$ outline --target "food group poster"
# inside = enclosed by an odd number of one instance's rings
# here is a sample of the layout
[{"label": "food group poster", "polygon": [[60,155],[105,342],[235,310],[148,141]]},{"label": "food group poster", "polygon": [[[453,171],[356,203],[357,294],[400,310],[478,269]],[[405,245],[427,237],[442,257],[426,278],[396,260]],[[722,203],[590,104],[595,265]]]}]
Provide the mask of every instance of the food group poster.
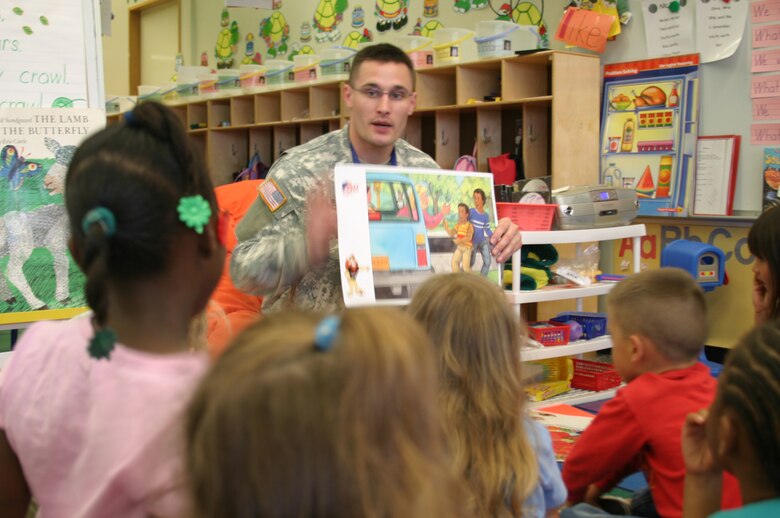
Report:
[{"label": "food group poster", "polygon": [[496,215],[491,174],[433,169],[418,169],[387,166],[337,165],[335,171],[335,193],[338,221],[339,258],[345,306],[379,304],[405,304],[424,281],[434,274],[461,270],[485,276],[498,283],[498,267],[489,252],[489,247],[481,244],[495,229]]},{"label": "food group poster", "polygon": [[81,311],[86,304],[83,292],[84,278],[68,252],[69,225],[63,199],[66,171],[77,145],[89,134],[101,128],[106,123],[103,110],[80,109],[32,108],[28,109],[0,109],[0,324],[12,324],[47,319],[66,318]]},{"label": "food group poster", "polygon": [[688,214],[687,196],[689,180],[693,174],[698,127],[699,86],[698,81],[698,54],[605,65],[605,72],[601,136],[601,183],[633,189],[639,198],[639,215],[683,216]]}]

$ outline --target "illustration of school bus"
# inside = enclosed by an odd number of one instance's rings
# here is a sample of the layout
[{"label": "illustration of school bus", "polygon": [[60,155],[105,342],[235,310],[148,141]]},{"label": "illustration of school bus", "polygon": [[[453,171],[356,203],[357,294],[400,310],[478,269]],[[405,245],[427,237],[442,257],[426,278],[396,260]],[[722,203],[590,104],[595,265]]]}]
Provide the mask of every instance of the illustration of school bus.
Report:
[{"label": "illustration of school bus", "polygon": [[410,297],[417,286],[434,273],[431,263],[431,258],[427,232],[418,196],[413,182],[407,177],[399,174],[367,173],[367,190],[370,244],[374,277],[375,293],[377,299]]}]

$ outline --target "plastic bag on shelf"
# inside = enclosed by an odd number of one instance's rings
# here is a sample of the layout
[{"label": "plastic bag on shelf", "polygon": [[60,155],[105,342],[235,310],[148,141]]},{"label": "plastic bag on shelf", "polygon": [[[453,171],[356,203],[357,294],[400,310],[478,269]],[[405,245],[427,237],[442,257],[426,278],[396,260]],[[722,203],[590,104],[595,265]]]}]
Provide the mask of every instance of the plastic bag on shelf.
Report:
[{"label": "plastic bag on shelf", "polygon": [[569,259],[563,258],[558,260],[554,267],[554,273],[567,281],[580,286],[590,286],[595,280],[595,276],[602,272],[599,269],[599,260],[600,256],[598,244],[593,244],[586,247],[574,258]]}]

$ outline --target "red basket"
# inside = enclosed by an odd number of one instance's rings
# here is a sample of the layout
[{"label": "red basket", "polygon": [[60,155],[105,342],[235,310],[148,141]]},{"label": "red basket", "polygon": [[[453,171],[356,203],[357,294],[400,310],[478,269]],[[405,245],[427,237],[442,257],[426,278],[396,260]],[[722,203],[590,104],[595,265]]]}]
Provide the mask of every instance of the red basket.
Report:
[{"label": "red basket", "polygon": [[570,327],[567,325],[563,325],[546,322],[532,322],[528,324],[529,330],[534,339],[545,346],[549,346],[564,345],[569,343],[570,335]]},{"label": "red basket", "polygon": [[510,219],[518,226],[520,230],[533,231],[543,231],[551,229],[557,205],[555,204],[530,204],[516,203],[496,202],[496,208],[499,219],[506,217]]},{"label": "red basket", "polygon": [[574,372],[571,382],[572,388],[600,391],[618,386],[621,382],[621,378],[612,365],[603,363],[573,358]]}]

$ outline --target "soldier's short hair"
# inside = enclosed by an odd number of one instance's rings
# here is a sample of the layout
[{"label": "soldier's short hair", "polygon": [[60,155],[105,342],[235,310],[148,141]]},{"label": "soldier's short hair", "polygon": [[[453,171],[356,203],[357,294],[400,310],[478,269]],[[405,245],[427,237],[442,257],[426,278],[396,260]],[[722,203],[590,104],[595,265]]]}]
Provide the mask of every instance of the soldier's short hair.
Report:
[{"label": "soldier's short hair", "polygon": [[413,63],[407,54],[400,48],[388,43],[381,43],[373,45],[366,46],[357,53],[353,59],[348,83],[353,84],[358,75],[361,64],[366,61],[376,61],[384,63],[397,63],[406,65],[410,71],[412,79],[412,88],[414,89],[416,84],[416,80]]}]

